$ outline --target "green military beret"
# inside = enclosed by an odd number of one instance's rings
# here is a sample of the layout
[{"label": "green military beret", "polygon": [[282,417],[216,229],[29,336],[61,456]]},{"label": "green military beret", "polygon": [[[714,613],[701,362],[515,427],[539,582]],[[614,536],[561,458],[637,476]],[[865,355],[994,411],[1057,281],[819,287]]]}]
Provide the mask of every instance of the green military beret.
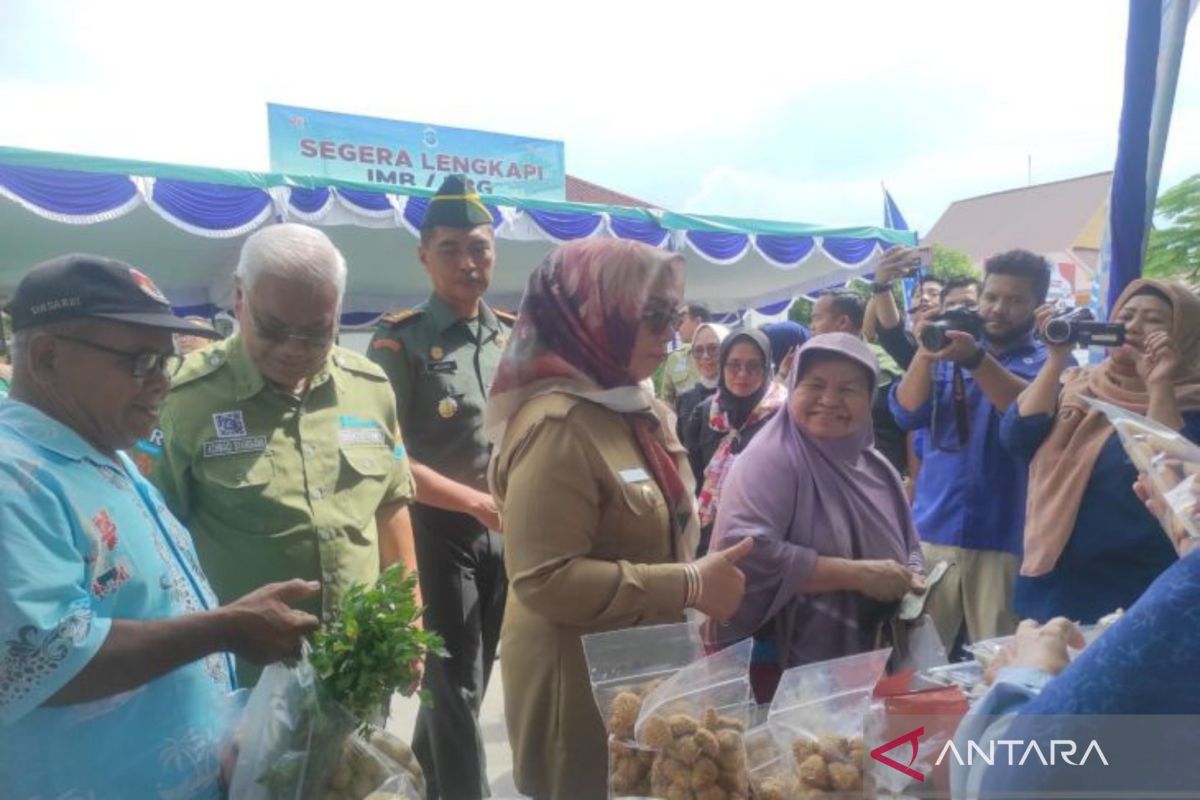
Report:
[{"label": "green military beret", "polygon": [[465,177],[460,175],[451,175],[446,178],[435,196],[431,198],[422,224],[422,231],[429,231],[438,226],[460,229],[467,229],[493,223],[493,217],[476,192],[468,189]]}]

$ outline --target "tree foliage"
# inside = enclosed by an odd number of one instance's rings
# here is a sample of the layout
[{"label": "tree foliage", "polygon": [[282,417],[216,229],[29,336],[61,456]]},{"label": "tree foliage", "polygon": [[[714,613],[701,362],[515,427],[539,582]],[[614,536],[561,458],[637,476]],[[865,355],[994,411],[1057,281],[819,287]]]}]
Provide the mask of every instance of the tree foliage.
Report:
[{"label": "tree foliage", "polygon": [[1156,217],[1166,223],[1151,230],[1143,271],[1145,275],[1157,277],[1178,277],[1194,281],[1200,278],[1200,174],[1196,174],[1169,189],[1160,196],[1156,206]]},{"label": "tree foliage", "polygon": [[932,246],[933,254],[931,273],[942,280],[947,280],[959,277],[971,277],[977,279],[981,277],[980,270],[975,267],[969,255],[959,250],[934,243]]}]

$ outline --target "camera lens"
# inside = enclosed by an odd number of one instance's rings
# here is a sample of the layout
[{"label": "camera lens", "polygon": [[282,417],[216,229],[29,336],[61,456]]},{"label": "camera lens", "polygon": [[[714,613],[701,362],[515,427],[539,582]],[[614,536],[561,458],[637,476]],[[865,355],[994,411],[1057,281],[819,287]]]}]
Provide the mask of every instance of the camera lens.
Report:
[{"label": "camera lens", "polygon": [[922,346],[927,350],[934,352],[944,349],[947,343],[947,340],[944,323],[931,323],[922,329],[920,336]]},{"label": "camera lens", "polygon": [[1054,319],[1047,322],[1045,330],[1044,337],[1047,342],[1053,344],[1063,344],[1071,341],[1073,332],[1073,326],[1071,321],[1064,319]]}]

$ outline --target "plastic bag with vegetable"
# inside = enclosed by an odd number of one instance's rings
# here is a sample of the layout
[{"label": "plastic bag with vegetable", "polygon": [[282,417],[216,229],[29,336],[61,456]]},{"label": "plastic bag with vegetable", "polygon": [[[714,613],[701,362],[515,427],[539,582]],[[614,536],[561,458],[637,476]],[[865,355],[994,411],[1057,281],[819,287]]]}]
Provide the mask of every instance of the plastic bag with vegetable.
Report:
[{"label": "plastic bag with vegetable", "polygon": [[405,575],[398,564],[386,570],[372,587],[354,585],[345,592],[338,615],[315,634],[313,643],[296,666],[269,665],[252,691],[235,737],[238,754],[230,786],[231,800],[318,800],[325,798],[360,800],[386,785],[400,785],[403,778],[419,789],[424,780],[406,745],[388,734],[370,729],[382,716],[393,693],[410,691],[417,677],[416,664],[429,652],[441,652],[440,638],[415,626],[421,612],[414,599],[416,575]]}]

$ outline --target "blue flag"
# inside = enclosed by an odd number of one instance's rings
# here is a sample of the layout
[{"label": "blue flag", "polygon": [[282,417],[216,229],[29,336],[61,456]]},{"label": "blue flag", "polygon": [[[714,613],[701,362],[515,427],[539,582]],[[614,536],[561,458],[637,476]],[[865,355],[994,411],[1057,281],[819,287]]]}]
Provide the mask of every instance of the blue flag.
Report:
[{"label": "blue flag", "polygon": [[884,192],[884,204],[883,227],[896,230],[909,230],[908,224],[898,208],[890,194],[885,187]]},{"label": "blue flag", "polygon": [[1110,197],[1109,217],[1102,244],[1097,279],[1093,285],[1093,300],[1103,319],[1127,284],[1141,275],[1147,235],[1152,220],[1187,26],[1198,0],[1130,0],[1126,53],[1124,93],[1120,122],[1118,146]]},{"label": "blue flag", "polygon": [[[889,192],[884,187],[883,227],[895,230],[909,230],[909,226]],[[918,277],[907,277],[902,280],[902,289],[906,305],[910,305],[915,292],[918,286]]]}]

